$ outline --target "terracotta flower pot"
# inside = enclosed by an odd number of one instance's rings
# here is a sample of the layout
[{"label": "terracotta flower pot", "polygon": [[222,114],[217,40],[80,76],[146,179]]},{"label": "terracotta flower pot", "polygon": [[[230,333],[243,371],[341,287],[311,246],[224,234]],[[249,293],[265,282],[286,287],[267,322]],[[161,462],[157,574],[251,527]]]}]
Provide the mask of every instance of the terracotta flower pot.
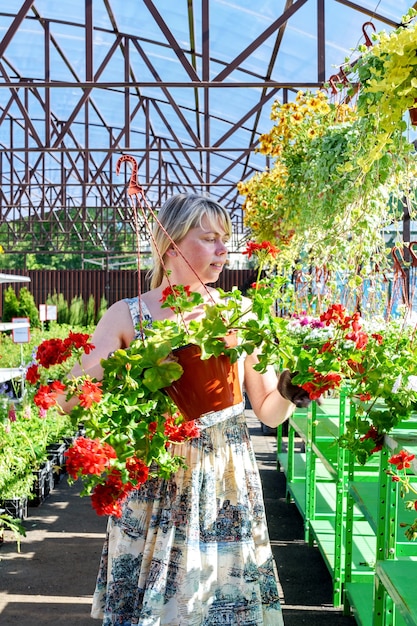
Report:
[{"label": "terracotta flower pot", "polygon": [[177,406],[184,418],[188,421],[196,419],[203,414],[224,409],[242,402],[242,394],[239,380],[237,363],[231,363],[228,355],[213,356],[206,360],[200,359],[201,351],[199,347],[193,344],[188,345],[174,350],[174,355],[184,370],[182,377],[164,390]]}]

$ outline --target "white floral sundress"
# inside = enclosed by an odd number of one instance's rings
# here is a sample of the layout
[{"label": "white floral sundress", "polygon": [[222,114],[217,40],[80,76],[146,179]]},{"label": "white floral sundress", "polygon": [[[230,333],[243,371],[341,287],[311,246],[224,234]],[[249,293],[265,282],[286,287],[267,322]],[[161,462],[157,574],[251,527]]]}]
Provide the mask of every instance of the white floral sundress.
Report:
[{"label": "white floral sundress", "polygon": [[[199,420],[201,427],[200,437],[172,447],[173,452],[184,456],[187,464],[168,480],[150,479],[126,500],[121,518],[110,517],[93,600],[92,617],[103,620],[103,626],[123,625],[158,626],[283,626],[276,571],[268,535],[260,478],[243,411],[243,403],[221,411],[204,415]],[[127,299],[135,328],[138,321],[138,298]],[[152,323],[149,312],[141,302],[142,314],[147,323]]]}]

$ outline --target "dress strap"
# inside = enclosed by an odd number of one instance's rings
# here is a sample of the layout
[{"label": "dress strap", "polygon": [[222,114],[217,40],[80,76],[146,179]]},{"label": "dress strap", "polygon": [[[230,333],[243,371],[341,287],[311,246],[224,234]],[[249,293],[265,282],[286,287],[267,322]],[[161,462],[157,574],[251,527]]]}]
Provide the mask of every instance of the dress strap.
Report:
[{"label": "dress strap", "polygon": [[133,325],[135,329],[135,338],[140,338],[140,308],[142,313],[142,322],[144,326],[151,326],[152,322],[152,317],[150,312],[147,306],[142,299],[140,303],[141,305],[139,310],[139,297],[135,297],[131,298],[125,298],[124,300],[127,304],[129,308],[132,320]]}]

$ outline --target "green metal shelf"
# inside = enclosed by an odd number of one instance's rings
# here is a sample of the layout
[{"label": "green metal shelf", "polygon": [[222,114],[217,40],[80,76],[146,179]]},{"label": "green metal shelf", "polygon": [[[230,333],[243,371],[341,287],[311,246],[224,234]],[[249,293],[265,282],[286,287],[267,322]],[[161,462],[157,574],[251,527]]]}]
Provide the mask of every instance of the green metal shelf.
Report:
[{"label": "green metal shelf", "polygon": [[345,597],[347,604],[351,607],[353,615],[356,621],[358,626],[372,626],[373,618],[373,602],[374,582],[372,577],[366,582],[356,582],[346,583],[345,588]]},{"label": "green metal shelf", "polygon": [[[334,415],[331,416],[327,415],[318,415],[316,418],[317,425],[316,426],[316,438],[319,440],[329,440],[334,441],[338,436],[338,416]],[[297,414],[290,419],[289,423],[297,433],[299,437],[305,440],[308,438],[308,426],[309,418],[306,416]]]},{"label": "green metal shelf", "polygon": [[[417,559],[408,559],[388,560],[378,562],[376,568],[376,577],[377,581],[376,592],[384,596],[387,594],[394,603],[394,607],[395,618],[398,618],[398,614],[401,616],[406,626],[417,626],[417,595],[416,591],[417,567]],[[375,626],[384,626],[384,620],[375,622]],[[395,626],[399,623],[398,620],[394,622]]]},{"label": "green metal shelf", "polygon": [[[375,562],[375,545],[376,547],[375,535],[370,528],[369,524],[365,521],[358,520],[354,522],[352,541],[352,581],[359,581],[371,577],[373,578]],[[331,575],[333,574],[336,566],[336,558],[339,558],[336,551],[335,535],[336,531],[335,526],[335,517],[324,520],[311,520],[311,529],[320,551]],[[343,546],[341,556],[343,560],[345,550]]]},{"label": "green metal shelf", "polygon": [[[374,532],[378,533],[378,514],[380,498],[379,491],[379,485],[376,483],[354,482],[349,485],[349,491],[353,498],[357,507],[361,510]],[[397,534],[396,547],[397,556],[412,556],[417,553],[417,547],[415,543],[408,541],[405,537],[402,541]],[[404,523],[412,523],[416,517],[416,512],[407,510],[401,505],[396,512],[396,522],[398,526]],[[417,483],[413,483],[416,488]]]},{"label": "green metal shelf", "polygon": [[[326,402],[320,407],[313,403],[309,409],[297,410],[289,421],[288,443],[287,452],[281,452],[282,436],[277,434],[277,462],[287,479],[287,499],[294,502],[303,518],[306,542],[317,545],[332,578],[334,606],[346,605],[344,610],[352,613],[359,626],[417,626],[417,609],[411,596],[417,572],[417,542],[409,542],[399,529],[400,523],[413,523],[416,514],[405,509],[398,496],[398,483],[393,482],[386,474],[388,453],[386,449],[370,458],[365,466],[358,465],[350,452],[337,445],[338,438],[345,430],[346,419],[354,414],[356,407],[345,395],[339,399]],[[390,455],[403,447],[417,455],[417,418],[401,425],[391,434],[399,440],[391,445]],[[412,563],[409,577],[403,577],[396,563]],[[303,451],[299,447],[297,436],[304,443]],[[417,475],[417,461],[414,471]]]}]

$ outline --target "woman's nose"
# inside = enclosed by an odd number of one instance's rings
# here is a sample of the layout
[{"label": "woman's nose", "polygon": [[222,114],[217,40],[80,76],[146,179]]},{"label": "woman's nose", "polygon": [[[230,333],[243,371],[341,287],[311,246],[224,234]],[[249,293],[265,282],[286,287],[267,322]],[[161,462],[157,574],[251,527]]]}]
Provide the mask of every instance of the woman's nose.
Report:
[{"label": "woman's nose", "polygon": [[226,245],[223,241],[219,241],[218,246],[217,244],[216,254],[218,255],[227,254],[228,250],[228,249]]}]

